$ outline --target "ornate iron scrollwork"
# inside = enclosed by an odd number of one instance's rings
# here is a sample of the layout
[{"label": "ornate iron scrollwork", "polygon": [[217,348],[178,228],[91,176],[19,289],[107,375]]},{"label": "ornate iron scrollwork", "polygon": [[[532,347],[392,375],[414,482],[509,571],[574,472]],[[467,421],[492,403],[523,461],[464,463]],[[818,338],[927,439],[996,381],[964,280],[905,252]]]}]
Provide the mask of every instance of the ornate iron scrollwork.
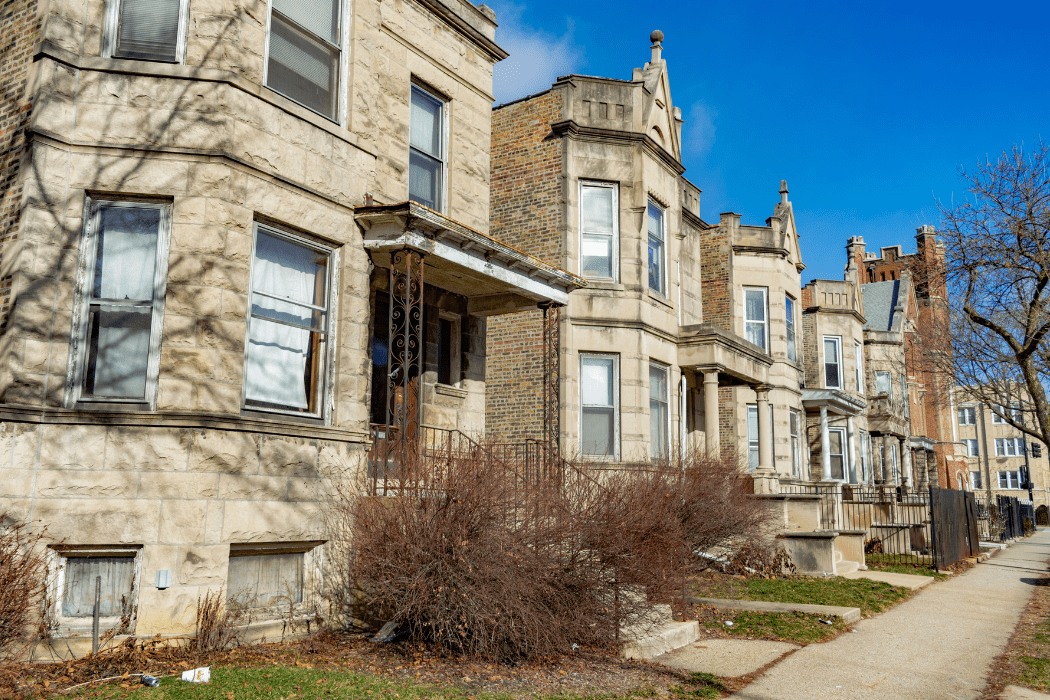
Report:
[{"label": "ornate iron scrollwork", "polygon": [[386,428],[387,456],[397,467],[398,477],[403,479],[406,466],[414,463],[417,456],[421,422],[422,404],[421,389],[423,369],[423,307],[424,273],[423,254],[409,249],[404,249],[392,254],[389,275],[389,353],[388,358]]},{"label": "ornate iron scrollwork", "polygon": [[548,459],[556,459],[560,452],[560,306],[550,301],[539,305],[543,310],[543,435]]}]

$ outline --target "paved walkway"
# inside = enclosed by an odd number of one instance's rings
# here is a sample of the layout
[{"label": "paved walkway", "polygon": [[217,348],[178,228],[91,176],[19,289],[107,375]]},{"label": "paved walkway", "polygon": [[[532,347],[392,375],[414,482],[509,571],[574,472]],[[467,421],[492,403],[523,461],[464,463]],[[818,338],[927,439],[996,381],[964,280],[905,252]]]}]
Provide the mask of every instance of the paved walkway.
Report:
[{"label": "paved walkway", "polygon": [[853,631],[825,644],[811,644],[784,659],[747,687],[732,696],[741,700],[810,700],[814,698],[900,699],[976,698],[984,688],[987,669],[1007,643],[1032,592],[1035,581],[1049,568],[1045,563],[1050,557],[1050,530],[1043,529],[1033,537],[1012,546],[964,575],[923,589],[910,600],[877,617],[856,623]]}]

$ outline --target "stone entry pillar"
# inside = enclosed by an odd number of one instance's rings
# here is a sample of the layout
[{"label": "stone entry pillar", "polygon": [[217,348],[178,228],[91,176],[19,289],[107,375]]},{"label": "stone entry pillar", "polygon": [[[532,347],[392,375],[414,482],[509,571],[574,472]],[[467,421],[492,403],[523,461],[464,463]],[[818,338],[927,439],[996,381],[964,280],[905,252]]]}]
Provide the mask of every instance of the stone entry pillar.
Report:
[{"label": "stone entry pillar", "polygon": [[820,406],[820,428],[822,463],[822,481],[832,481],[830,455],[830,441],[828,425],[828,412],[826,406]]},{"label": "stone entry pillar", "polygon": [[908,445],[908,438],[899,438],[901,457],[903,464],[903,469],[902,484],[910,486],[915,484],[912,472],[912,456],[910,447]]},{"label": "stone entry pillar", "polygon": [[718,381],[718,371],[713,371],[704,372],[705,437],[707,455],[712,458],[718,458],[721,453],[720,445],[719,422]]},{"label": "stone entry pillar", "polygon": [[856,450],[856,442],[854,422],[853,416],[847,416],[847,425],[847,482],[856,483],[858,484],[863,482],[863,474],[860,473],[859,462]]},{"label": "stone entry pillar", "polygon": [[772,442],[769,400],[769,387],[762,385],[755,388],[757,405],[758,443],[758,466],[753,476],[756,493],[779,493],[779,481],[773,465],[772,452]]}]

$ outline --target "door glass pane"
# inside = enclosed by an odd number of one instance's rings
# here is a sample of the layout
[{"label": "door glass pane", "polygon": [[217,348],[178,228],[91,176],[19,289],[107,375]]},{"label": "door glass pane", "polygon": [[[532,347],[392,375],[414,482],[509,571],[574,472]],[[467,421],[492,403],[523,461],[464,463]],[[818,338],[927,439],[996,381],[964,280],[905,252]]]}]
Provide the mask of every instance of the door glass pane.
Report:
[{"label": "door glass pane", "polygon": [[88,356],[85,378],[85,395],[115,398],[145,399],[145,393],[152,314],[151,307],[92,305],[89,314]]},{"label": "door glass pane", "polygon": [[331,119],[335,119],[339,50],[318,41],[300,30],[276,13],[271,13],[271,26],[267,75],[267,85],[276,91]]},{"label": "door glass pane", "polygon": [[844,479],[845,475],[844,466],[843,433],[838,430],[831,430],[829,433],[829,451],[831,464],[832,478],[837,479]]},{"label": "door glass pane", "polygon": [[161,212],[159,208],[142,208],[115,206],[103,206],[101,210],[93,291],[95,298],[140,301],[148,301],[153,299],[158,236]]},{"label": "door glass pane", "polygon": [[582,426],[581,449],[585,455],[594,456],[614,456],[615,427],[614,422],[614,408],[584,407],[582,413]]},{"label": "door glass pane", "polygon": [[180,0],[124,0],[121,4],[119,24],[117,39],[116,54],[123,57],[174,62],[177,58],[177,47],[180,7]]},{"label": "door glass pane", "polygon": [[339,22],[339,3],[332,0],[273,0],[272,5],[274,9],[301,26],[323,39],[334,44],[338,44]]}]

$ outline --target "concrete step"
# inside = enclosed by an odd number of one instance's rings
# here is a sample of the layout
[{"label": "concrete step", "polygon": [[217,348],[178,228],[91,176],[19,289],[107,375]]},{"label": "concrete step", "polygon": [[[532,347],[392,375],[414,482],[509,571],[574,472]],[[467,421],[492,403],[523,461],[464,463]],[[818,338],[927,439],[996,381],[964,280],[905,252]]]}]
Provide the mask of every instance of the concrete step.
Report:
[{"label": "concrete step", "polygon": [[838,560],[835,565],[835,573],[840,576],[858,571],[861,568],[858,562]]},{"label": "concrete step", "polygon": [[682,622],[668,622],[653,630],[649,635],[628,641],[622,648],[621,654],[624,658],[633,659],[650,659],[691,644],[699,639],[700,633],[699,622],[694,620]]}]

